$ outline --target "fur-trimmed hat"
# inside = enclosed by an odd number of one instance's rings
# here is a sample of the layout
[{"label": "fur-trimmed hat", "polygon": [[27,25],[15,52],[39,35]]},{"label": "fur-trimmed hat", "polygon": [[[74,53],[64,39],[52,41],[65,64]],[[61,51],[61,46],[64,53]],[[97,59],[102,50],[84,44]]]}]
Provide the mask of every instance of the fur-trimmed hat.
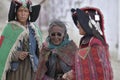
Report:
[{"label": "fur-trimmed hat", "polygon": [[12,0],[9,11],[8,17],[8,21],[11,21],[16,20],[16,13],[18,9],[20,6],[27,7],[29,10],[30,14],[29,19],[30,17],[29,21],[32,22],[36,21],[39,15],[39,13],[41,6],[39,5],[32,6],[32,2],[29,0]]}]

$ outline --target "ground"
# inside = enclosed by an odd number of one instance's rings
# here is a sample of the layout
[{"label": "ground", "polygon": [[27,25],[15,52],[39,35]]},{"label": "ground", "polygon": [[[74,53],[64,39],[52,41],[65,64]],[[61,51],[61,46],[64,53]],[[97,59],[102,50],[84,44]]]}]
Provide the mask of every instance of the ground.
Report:
[{"label": "ground", "polygon": [[113,75],[114,79],[112,80],[120,80],[120,61],[117,60],[117,56],[116,53],[112,53],[111,58],[111,63],[113,70]]}]

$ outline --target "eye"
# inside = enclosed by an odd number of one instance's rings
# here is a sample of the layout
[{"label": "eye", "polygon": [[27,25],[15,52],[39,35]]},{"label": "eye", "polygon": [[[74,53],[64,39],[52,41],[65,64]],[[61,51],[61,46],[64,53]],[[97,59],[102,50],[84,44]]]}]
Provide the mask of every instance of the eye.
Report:
[{"label": "eye", "polygon": [[61,33],[57,33],[57,34],[60,38],[62,35]]},{"label": "eye", "polygon": [[53,37],[57,36],[60,37],[62,36],[62,33],[58,32],[53,32],[55,33],[51,33],[50,36]]},{"label": "eye", "polygon": [[51,36],[55,36],[55,33],[51,33]]}]

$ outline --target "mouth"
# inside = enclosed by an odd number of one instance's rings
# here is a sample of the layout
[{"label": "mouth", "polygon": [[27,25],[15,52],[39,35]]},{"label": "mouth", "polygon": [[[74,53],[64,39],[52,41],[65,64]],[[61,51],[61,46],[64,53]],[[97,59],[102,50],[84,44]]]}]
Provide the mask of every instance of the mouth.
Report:
[{"label": "mouth", "polygon": [[25,17],[19,17],[22,19],[27,18]]},{"label": "mouth", "polygon": [[62,41],[58,39],[54,39],[52,42],[56,45],[59,45],[61,42]]}]

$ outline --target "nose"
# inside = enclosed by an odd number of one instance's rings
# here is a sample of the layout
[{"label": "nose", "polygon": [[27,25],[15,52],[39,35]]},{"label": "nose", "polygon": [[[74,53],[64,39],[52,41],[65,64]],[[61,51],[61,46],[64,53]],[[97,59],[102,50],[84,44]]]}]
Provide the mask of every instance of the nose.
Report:
[{"label": "nose", "polygon": [[25,11],[22,11],[22,16],[26,15],[25,14]]},{"label": "nose", "polygon": [[54,37],[57,38],[58,38],[58,35],[56,33]]}]

